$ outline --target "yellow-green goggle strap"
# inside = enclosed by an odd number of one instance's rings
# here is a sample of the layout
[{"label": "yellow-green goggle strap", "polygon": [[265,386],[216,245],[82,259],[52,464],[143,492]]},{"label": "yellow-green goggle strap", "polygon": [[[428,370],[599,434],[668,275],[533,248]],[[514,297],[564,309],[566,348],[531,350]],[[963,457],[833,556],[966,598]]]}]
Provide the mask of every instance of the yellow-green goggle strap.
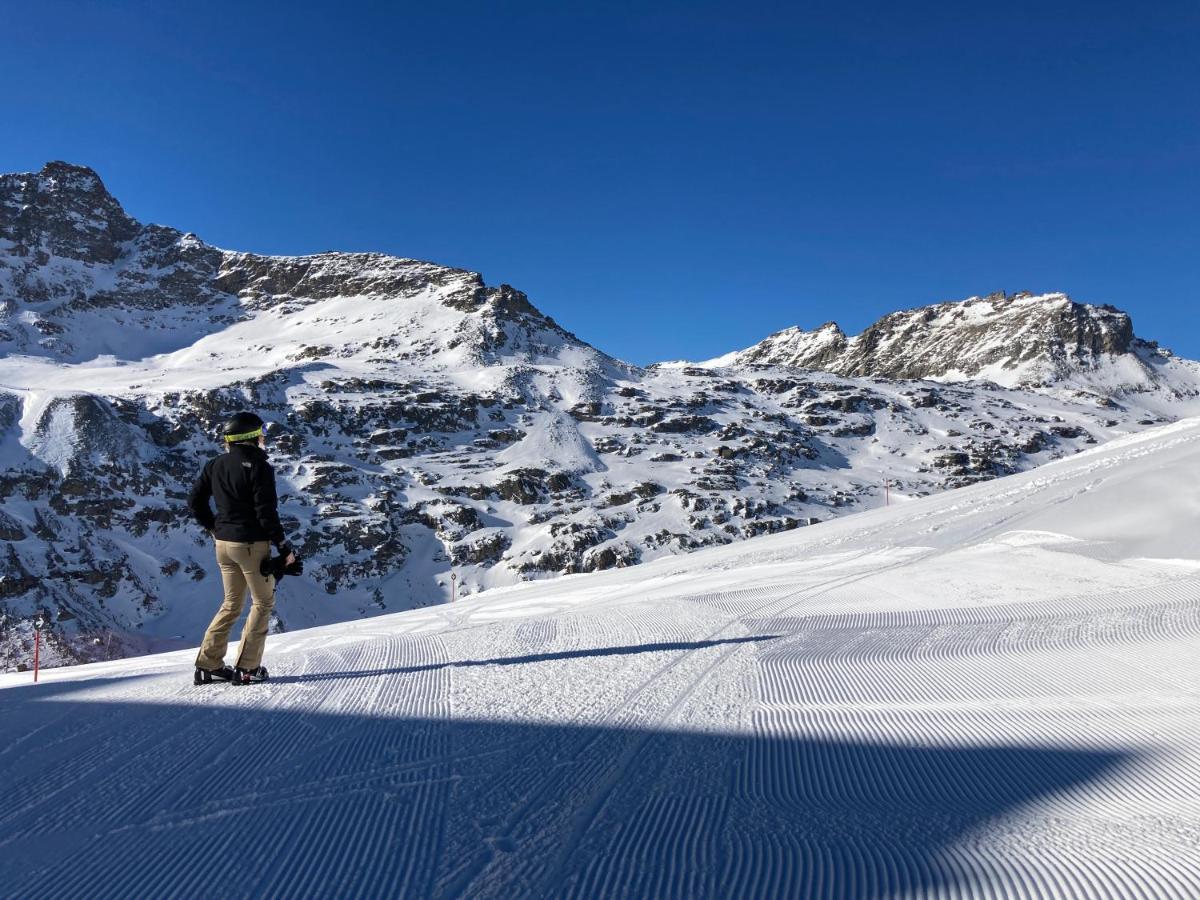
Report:
[{"label": "yellow-green goggle strap", "polygon": [[225,435],[225,442],[240,442],[259,438],[263,436],[263,431],[261,427],[252,431],[240,434]]}]

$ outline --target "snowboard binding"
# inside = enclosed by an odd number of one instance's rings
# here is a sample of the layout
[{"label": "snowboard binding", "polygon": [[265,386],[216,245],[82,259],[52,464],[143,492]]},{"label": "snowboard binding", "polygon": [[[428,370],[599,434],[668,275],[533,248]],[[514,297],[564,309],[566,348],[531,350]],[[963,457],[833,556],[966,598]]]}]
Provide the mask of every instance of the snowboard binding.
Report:
[{"label": "snowboard binding", "polygon": [[227,666],[223,666],[214,670],[209,670],[198,667],[196,667],[194,675],[194,684],[199,685],[208,684],[216,682],[230,682],[233,678],[235,673],[233,669]]},{"label": "snowboard binding", "polygon": [[241,685],[256,683],[260,683],[268,680],[269,676],[267,669],[263,665],[253,669],[244,669],[238,666],[234,669],[231,683]]}]

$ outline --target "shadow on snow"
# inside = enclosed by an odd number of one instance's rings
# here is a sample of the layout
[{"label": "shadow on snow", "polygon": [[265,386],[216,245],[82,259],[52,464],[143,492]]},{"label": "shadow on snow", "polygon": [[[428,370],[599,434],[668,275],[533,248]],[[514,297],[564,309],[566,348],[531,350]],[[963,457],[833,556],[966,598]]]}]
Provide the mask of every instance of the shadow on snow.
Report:
[{"label": "shadow on snow", "polygon": [[465,660],[418,664],[410,666],[330,672],[274,677],[271,682],[279,684],[361,678],[438,671],[442,669],[488,666],[506,666],[595,657],[633,655],[643,653],[697,650],[715,646],[773,640],[781,635],[759,635],[689,642],[664,642],[614,647],[587,648],[480,660]]},{"label": "shadow on snow", "polygon": [[952,861],[944,851],[992,818],[1107,775],[1132,757],[1121,751],[995,746],[916,747],[818,738],[644,730],[611,726],[384,716],[379,711],[414,708],[413,679],[398,678],[338,700],[362,706],[331,714],[302,709],[262,711],[226,703],[312,687],[204,688],[196,705],[87,701],[71,696],[105,683],[93,680],[0,691],[0,896],[173,896],[206,897],[280,896],[715,897],[741,896],[864,897],[970,885],[961,854]]}]

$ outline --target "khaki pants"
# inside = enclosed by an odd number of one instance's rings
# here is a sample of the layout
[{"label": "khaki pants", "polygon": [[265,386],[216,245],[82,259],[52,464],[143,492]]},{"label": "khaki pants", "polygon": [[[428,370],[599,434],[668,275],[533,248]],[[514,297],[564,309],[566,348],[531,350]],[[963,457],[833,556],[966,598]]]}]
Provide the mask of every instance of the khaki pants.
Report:
[{"label": "khaki pants", "polygon": [[238,543],[216,540],[216,553],[224,588],[224,600],[206,632],[196,663],[199,668],[213,670],[223,666],[230,632],[242,612],[248,587],[252,598],[252,607],[242,632],[239,655],[235,665],[247,670],[257,668],[261,663],[274,597],[274,577],[260,575],[260,563],[270,555],[270,542]]}]

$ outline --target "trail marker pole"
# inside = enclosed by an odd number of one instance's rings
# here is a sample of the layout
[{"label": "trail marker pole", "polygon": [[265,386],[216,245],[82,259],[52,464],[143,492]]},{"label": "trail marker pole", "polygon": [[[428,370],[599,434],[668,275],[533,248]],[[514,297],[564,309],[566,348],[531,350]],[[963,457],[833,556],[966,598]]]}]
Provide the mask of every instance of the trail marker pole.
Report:
[{"label": "trail marker pole", "polygon": [[457,577],[456,573],[451,573],[450,580],[451,578],[452,595],[451,602],[452,604],[456,602],[456,585]]},{"label": "trail marker pole", "polygon": [[33,624],[35,633],[34,662],[34,682],[38,683],[40,650],[40,636],[41,632],[45,627],[47,622],[43,614],[39,613],[36,617]]},{"label": "trail marker pole", "polygon": [[885,506],[890,506],[890,479],[884,479],[885,493]]}]

